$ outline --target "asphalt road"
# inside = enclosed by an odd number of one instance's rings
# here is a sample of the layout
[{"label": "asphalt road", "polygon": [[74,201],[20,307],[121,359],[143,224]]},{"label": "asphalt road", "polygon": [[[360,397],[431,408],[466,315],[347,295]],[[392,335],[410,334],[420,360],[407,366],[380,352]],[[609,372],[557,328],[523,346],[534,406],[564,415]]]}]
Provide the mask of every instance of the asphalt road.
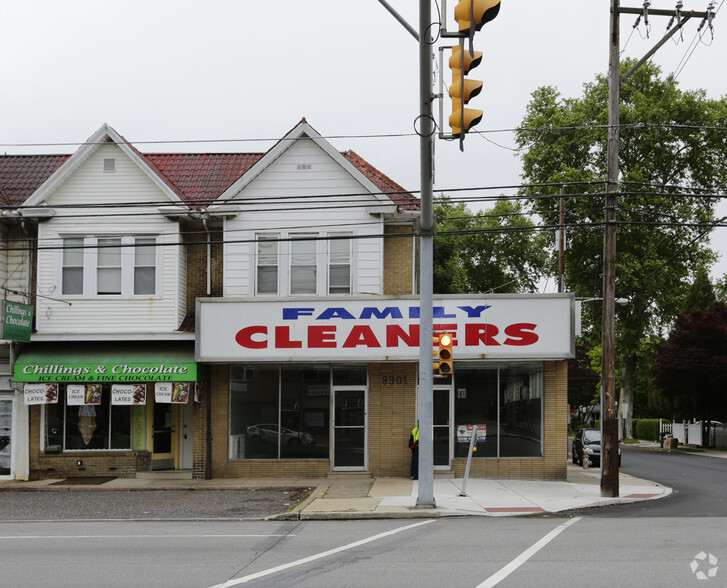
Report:
[{"label": "asphalt road", "polygon": [[579,513],[618,517],[627,516],[652,517],[727,517],[727,459],[711,457],[677,451],[664,452],[624,448],[622,452],[622,464],[621,471],[630,475],[656,482],[673,489],[673,493],[668,497],[658,500],[587,511]]},{"label": "asphalt road", "polygon": [[[260,491],[124,492],[0,493],[0,564],[4,585],[64,588],[101,585],[109,588],[135,586],[213,588],[242,586],[319,588],[416,586],[424,588],[446,586],[481,588],[559,588],[584,584],[590,587],[727,586],[727,547],[725,495],[727,460],[692,455],[624,450],[623,471],[674,486],[676,492],[669,499],[554,516],[504,518],[468,517],[416,520],[299,521],[244,520],[250,501],[260,501],[261,512],[278,511],[281,502],[296,499],[285,495],[260,495]],[[67,518],[93,502],[91,517],[143,520],[7,521],[4,507],[18,514],[18,504],[9,504],[22,493],[27,515],[60,510]],[[203,520],[172,520],[196,514]],[[210,520],[219,515],[228,520]]]}]

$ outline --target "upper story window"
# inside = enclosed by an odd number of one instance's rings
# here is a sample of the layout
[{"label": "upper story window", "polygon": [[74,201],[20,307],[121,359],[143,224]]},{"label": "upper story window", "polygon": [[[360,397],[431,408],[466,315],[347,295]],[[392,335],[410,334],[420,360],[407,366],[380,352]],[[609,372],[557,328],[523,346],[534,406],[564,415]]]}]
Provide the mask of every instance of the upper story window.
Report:
[{"label": "upper story window", "polygon": [[260,295],[269,294],[278,295],[278,262],[279,243],[277,234],[265,234],[263,235],[257,235],[257,260],[256,283],[256,293]]},{"label": "upper story window", "polygon": [[121,294],[122,288],[122,264],[121,243],[122,239],[120,238],[101,238],[97,239],[97,294],[102,295],[117,295]]},{"label": "upper story window", "polygon": [[134,295],[152,295],[156,293],[156,259],[157,253],[156,238],[152,237],[136,237],[134,251]]},{"label": "upper story window", "polygon": [[84,238],[67,238],[63,240],[62,261],[62,293],[68,295],[78,295],[83,294],[84,274]]},{"label": "upper story window", "polygon": [[329,237],[337,237],[330,240],[329,245],[328,284],[328,288],[329,294],[347,294],[351,292],[351,233],[330,233]]},{"label": "upper story window", "polygon": [[317,241],[316,239],[318,235],[314,233],[298,233],[296,234],[291,234],[292,241],[290,241],[291,252],[290,259],[290,294],[317,294]]},{"label": "upper story window", "polygon": [[354,290],[352,266],[353,250],[352,232],[337,232],[325,234],[310,232],[291,233],[257,233],[254,253],[254,290],[256,295],[279,295],[283,296],[302,295],[349,294]]},{"label": "upper story window", "polygon": [[106,237],[93,236],[77,237],[63,237],[62,257],[60,282],[62,295],[99,296],[120,295],[124,296],[153,295],[157,294],[158,250],[156,236],[120,236]]}]

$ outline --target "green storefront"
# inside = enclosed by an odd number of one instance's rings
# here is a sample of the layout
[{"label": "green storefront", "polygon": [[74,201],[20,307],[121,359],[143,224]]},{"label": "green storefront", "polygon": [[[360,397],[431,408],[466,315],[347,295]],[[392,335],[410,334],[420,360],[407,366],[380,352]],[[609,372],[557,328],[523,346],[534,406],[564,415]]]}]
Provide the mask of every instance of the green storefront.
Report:
[{"label": "green storefront", "polygon": [[23,384],[25,404],[30,408],[30,471],[33,478],[52,478],[64,476],[101,476],[134,477],[138,471],[169,469],[193,469],[193,406],[200,393],[200,374],[194,360],[194,342],[133,342],[121,343],[92,342],[34,343],[23,348],[14,365],[14,380]]}]

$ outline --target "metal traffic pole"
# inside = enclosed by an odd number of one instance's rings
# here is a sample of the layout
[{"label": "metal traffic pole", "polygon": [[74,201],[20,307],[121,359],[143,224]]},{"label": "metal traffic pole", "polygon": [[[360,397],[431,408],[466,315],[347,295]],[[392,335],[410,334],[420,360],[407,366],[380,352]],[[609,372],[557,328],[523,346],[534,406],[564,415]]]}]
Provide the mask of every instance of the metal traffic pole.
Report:
[{"label": "metal traffic pole", "polygon": [[433,143],[435,130],[432,112],[432,76],[431,0],[420,0],[419,45],[420,71],[420,110],[418,129],[420,144],[421,235],[420,240],[420,324],[419,387],[417,401],[417,413],[419,425],[419,458],[417,507],[435,507],[433,491],[433,378],[432,359],[433,325],[433,175]]}]

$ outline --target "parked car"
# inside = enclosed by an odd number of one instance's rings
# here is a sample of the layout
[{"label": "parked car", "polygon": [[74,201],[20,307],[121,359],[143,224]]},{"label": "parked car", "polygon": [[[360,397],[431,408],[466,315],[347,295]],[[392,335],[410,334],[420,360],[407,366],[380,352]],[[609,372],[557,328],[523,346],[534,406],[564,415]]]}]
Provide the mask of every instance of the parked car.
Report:
[{"label": "parked car", "polygon": [[313,436],[307,433],[294,431],[284,427],[279,428],[277,424],[258,424],[247,427],[247,433],[253,441],[260,441],[277,445],[278,435],[280,431],[281,442],[293,445],[297,444],[308,445],[315,443]]},{"label": "parked car", "polygon": [[[599,466],[601,458],[601,430],[585,428],[578,431],[572,443],[572,462],[582,466],[586,457],[592,465]],[[619,446],[618,451],[618,464],[621,465],[621,450]]]}]

